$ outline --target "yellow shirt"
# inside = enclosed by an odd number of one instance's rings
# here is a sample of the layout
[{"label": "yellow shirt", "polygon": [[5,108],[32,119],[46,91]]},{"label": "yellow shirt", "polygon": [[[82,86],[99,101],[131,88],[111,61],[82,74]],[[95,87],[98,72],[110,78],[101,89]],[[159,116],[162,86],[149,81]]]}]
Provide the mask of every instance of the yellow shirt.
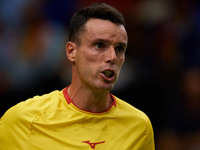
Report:
[{"label": "yellow shirt", "polygon": [[91,149],[100,150],[154,150],[154,143],[153,130],[149,118],[144,113],[132,106],[116,97],[111,95],[113,99],[113,106],[108,111],[100,113],[94,113],[82,110],[74,105],[67,92],[66,88],[61,91],[54,91],[48,94],[41,96],[36,96],[18,104],[8,110],[0,120],[0,150],[93,150]]}]

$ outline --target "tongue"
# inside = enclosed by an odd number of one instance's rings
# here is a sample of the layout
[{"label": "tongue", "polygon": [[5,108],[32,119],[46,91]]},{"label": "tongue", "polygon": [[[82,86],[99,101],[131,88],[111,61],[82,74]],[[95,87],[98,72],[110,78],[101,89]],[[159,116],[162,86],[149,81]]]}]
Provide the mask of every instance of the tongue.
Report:
[{"label": "tongue", "polygon": [[107,70],[103,72],[105,76],[109,78],[113,76],[113,72],[109,70]]}]

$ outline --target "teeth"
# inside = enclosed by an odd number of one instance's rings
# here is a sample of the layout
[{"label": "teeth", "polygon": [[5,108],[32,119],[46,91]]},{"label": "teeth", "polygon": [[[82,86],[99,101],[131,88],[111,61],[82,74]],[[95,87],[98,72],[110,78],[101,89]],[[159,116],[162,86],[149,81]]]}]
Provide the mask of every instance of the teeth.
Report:
[{"label": "teeth", "polygon": [[107,77],[111,77],[113,74],[113,72],[109,70],[105,70],[104,73],[105,76]]}]

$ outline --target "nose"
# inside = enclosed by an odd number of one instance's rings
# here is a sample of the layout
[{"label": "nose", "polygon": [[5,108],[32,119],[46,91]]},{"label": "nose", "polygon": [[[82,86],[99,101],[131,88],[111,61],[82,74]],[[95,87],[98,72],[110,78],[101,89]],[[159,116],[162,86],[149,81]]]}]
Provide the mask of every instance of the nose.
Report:
[{"label": "nose", "polygon": [[106,63],[109,63],[114,64],[116,60],[116,56],[117,58],[115,48],[111,46],[107,51],[106,54]]}]

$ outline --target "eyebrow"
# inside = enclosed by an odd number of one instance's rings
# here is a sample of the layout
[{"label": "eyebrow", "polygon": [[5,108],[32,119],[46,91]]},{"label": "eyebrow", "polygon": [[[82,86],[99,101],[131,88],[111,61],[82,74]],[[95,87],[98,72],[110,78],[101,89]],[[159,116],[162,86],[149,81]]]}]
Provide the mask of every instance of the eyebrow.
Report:
[{"label": "eyebrow", "polygon": [[[100,42],[111,43],[109,40],[101,39],[102,38],[98,38],[93,40],[95,42]],[[122,46],[127,47],[127,44],[122,42],[119,42],[121,43],[117,43]]]}]

